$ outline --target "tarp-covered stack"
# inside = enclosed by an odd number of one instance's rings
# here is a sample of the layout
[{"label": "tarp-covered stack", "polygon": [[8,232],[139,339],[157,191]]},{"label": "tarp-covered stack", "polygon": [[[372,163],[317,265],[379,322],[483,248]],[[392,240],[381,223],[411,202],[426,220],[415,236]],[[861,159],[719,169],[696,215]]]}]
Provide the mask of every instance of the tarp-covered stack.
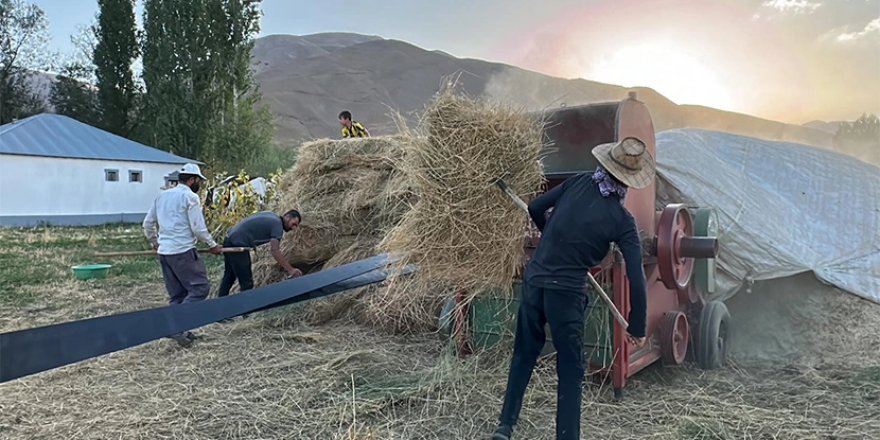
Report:
[{"label": "tarp-covered stack", "polygon": [[717,260],[719,269],[717,299],[730,299],[745,282],[775,279],[811,271],[820,279],[869,300],[880,303],[880,190],[880,168],[832,151],[790,143],[768,141],[706,130],[683,129],[663,132],[657,135],[658,199],[662,202],[683,201],[689,204],[714,207],[718,211],[720,232],[720,252]]}]

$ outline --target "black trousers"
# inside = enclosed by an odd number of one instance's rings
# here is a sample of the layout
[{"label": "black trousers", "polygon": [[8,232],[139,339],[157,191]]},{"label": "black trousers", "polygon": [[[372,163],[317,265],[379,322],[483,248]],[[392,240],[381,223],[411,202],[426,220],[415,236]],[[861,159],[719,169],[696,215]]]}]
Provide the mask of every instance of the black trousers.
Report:
[{"label": "black trousers", "polygon": [[523,282],[523,294],[518,313],[514,349],[500,423],[512,426],[516,424],[522,406],[524,395],[537,359],[545,343],[545,322],[549,325],[557,355],[557,374],[558,378],[556,424],[556,440],[580,440],[580,417],[582,390],[585,367],[582,342],[583,338],[583,328],[587,299],[583,291],[549,289],[531,286]]},{"label": "black trousers", "polygon": [[[250,252],[238,252],[234,253],[224,253],[224,274],[218,290],[218,297],[223,297],[228,295],[237,278],[242,292],[253,288],[253,279]],[[224,240],[224,247],[238,247]]]}]

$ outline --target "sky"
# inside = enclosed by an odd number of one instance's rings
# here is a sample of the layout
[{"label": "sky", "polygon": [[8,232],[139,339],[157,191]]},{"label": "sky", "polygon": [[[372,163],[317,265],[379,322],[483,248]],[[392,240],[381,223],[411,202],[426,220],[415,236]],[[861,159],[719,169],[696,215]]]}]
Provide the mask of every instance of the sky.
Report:
[{"label": "sky", "polygon": [[[649,86],[677,103],[703,105],[793,123],[815,120],[851,120],[866,112],[880,113],[880,0],[484,0],[374,0],[322,1],[262,0],[261,35],[280,34],[302,35],[323,32],[353,32],[406,41],[429,50],[439,49],[456,56],[501,62],[563,78],[581,78],[625,86]],[[63,53],[74,51],[69,36],[95,19],[97,0],[35,0],[49,18],[52,48]],[[138,0],[138,16],[143,9]]]}]

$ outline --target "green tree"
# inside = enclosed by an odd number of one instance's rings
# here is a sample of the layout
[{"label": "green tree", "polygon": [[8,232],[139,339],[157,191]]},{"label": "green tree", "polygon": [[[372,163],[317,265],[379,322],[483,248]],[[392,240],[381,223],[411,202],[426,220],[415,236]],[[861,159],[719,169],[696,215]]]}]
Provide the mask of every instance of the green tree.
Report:
[{"label": "green tree", "polygon": [[835,143],[848,142],[853,142],[876,143],[880,142],[880,118],[875,115],[865,113],[852,123],[845,122],[841,123],[834,137]]},{"label": "green tree", "polygon": [[93,54],[102,124],[104,129],[123,136],[130,136],[135,123],[138,92],[135,82],[132,65],[139,55],[139,49],[134,11],[135,5],[134,0],[98,0],[99,10],[97,25],[94,29],[97,40]]},{"label": "green tree", "polygon": [[63,67],[61,72],[56,78],[51,90],[49,99],[56,113],[71,117],[89,125],[99,125],[101,121],[101,115],[99,109],[97,89],[85,79],[93,72],[86,66],[74,63]]},{"label": "green tree", "polygon": [[155,146],[206,162],[216,171],[236,172],[251,165],[270,148],[272,136],[272,119],[267,109],[257,107],[260,97],[250,66],[253,39],[259,31],[259,0],[195,0],[184,2],[165,0],[146,0],[144,16],[143,77],[146,89],[143,140]]},{"label": "green tree", "polygon": [[43,11],[34,4],[27,4],[20,0],[0,0],[0,125],[44,111],[43,101],[32,89],[32,76],[45,60],[46,54],[46,44],[48,40],[47,28],[48,24]]},{"label": "green tree", "polygon": [[68,116],[88,124],[97,126],[101,125],[101,117],[98,99],[97,89],[94,85],[96,81],[95,76],[95,66],[92,61],[92,57],[96,43],[94,26],[81,27],[79,32],[71,36],[71,40],[77,49],[70,58],[63,66],[52,87],[49,99],[56,113]]},{"label": "green tree", "polygon": [[208,160],[230,166],[246,167],[263,158],[271,144],[273,132],[272,116],[268,109],[259,107],[260,94],[250,64],[254,36],[259,33],[259,0],[227,0],[223,2],[214,2],[208,10],[208,19],[214,55],[212,66],[217,78],[224,84],[217,89],[216,106],[221,110],[211,125],[216,128],[206,140]]},{"label": "green tree", "polygon": [[192,158],[198,158],[200,141],[198,137],[201,124],[197,120],[209,110],[195,106],[196,89],[189,38],[199,38],[197,29],[193,29],[196,4],[202,1],[180,2],[173,0],[145,0],[144,7],[143,71],[142,78],[145,86],[144,115],[140,138],[151,145],[174,153]]}]

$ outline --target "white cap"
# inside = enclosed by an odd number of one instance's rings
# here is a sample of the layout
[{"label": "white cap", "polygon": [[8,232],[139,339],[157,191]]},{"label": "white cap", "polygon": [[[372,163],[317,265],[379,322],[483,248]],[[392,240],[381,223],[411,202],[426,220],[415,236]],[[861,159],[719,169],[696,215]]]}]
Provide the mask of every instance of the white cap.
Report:
[{"label": "white cap", "polygon": [[199,177],[204,180],[208,179],[202,174],[198,165],[191,163],[186,163],[177,173],[182,174],[194,175]]}]

